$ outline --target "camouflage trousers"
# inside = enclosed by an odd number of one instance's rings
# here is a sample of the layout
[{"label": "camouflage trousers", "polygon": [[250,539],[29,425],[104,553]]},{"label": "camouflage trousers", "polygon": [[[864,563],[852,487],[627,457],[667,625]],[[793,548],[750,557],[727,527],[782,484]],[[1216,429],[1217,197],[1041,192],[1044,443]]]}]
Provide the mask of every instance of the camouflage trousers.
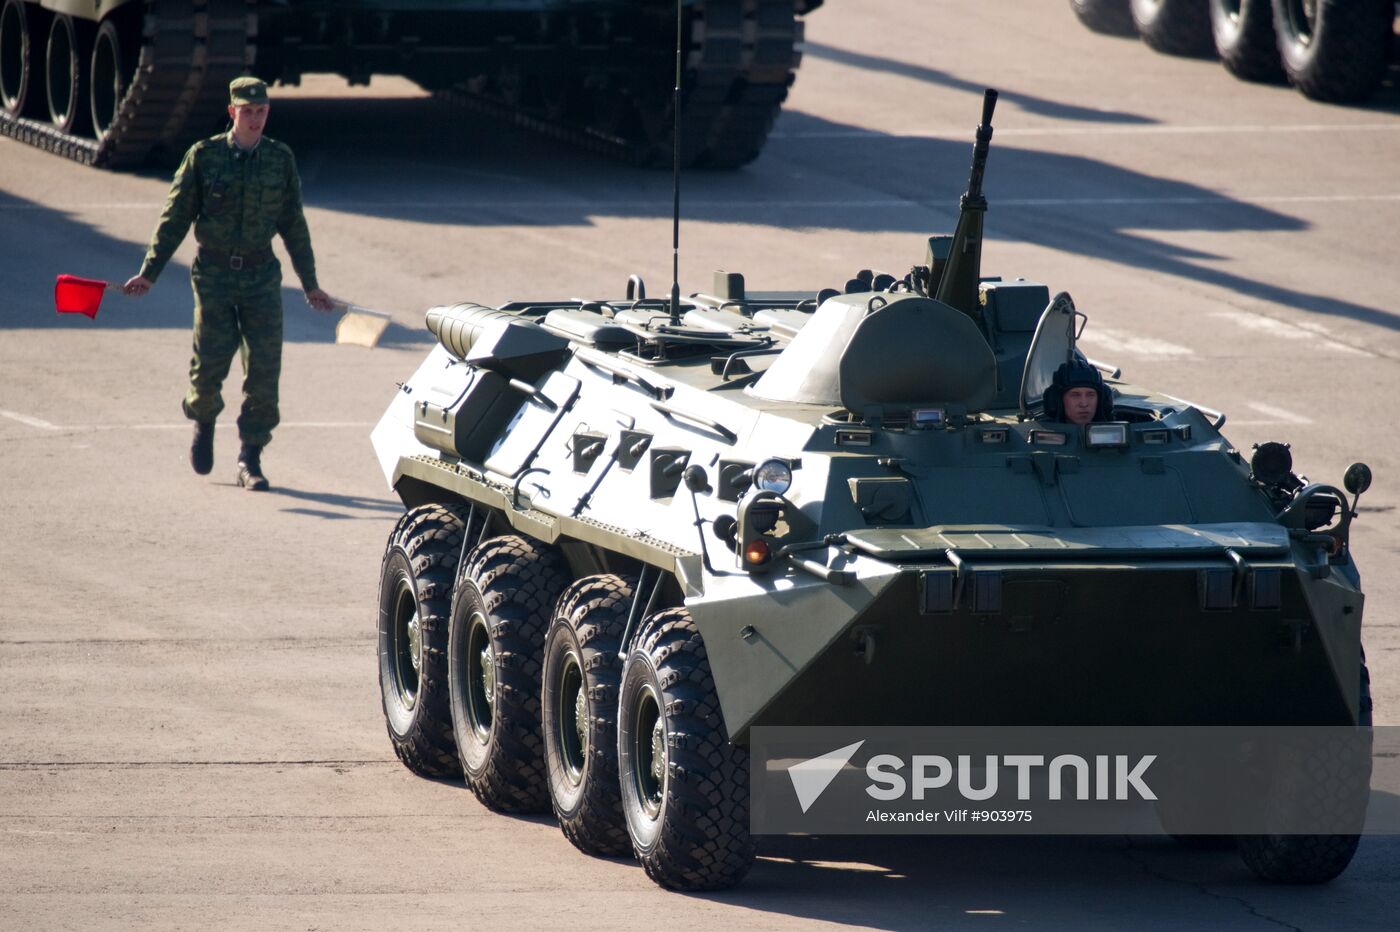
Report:
[{"label": "camouflage trousers", "polygon": [[224,408],[221,389],[236,351],[240,353],[244,375],[242,408],[237,423],[241,441],[258,447],[267,444],[280,419],[278,397],[283,331],[280,264],[274,259],[256,267],[239,270],[207,267],[196,258],[191,274],[194,295],[193,352],[190,368],[190,387],[182,405],[187,418],[212,424]]}]

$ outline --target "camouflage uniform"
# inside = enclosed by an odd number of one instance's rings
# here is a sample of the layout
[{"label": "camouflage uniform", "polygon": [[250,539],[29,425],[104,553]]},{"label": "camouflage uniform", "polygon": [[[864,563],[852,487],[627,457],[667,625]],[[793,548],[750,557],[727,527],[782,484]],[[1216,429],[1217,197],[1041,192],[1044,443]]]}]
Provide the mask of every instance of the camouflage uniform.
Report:
[{"label": "camouflage uniform", "polygon": [[281,234],[304,291],[318,288],[309,231],[303,212],[300,181],[291,148],[266,136],[249,152],[237,148],[231,133],[200,141],[189,149],[177,171],[162,215],[139,274],[154,282],[192,225],[201,250],[190,271],[195,299],[191,386],[182,406],[189,419],[211,424],[223,408],[221,389],[235,351],[241,349],[244,400],[238,423],[240,437],[246,445],[265,446],[279,420],[278,397],[282,339],[281,266],[270,250],[273,234]]}]

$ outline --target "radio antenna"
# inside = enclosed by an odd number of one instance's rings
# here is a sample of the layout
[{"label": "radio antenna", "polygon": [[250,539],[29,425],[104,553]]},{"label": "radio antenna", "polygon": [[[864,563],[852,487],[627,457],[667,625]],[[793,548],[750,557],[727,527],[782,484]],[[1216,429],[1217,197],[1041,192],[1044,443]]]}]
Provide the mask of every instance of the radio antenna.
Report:
[{"label": "radio antenna", "polygon": [[680,174],[681,144],[680,140],[682,63],[683,41],[682,25],[683,19],[682,0],[677,0],[676,11],[675,82],[673,92],[673,280],[670,298],[670,325],[681,326],[679,307],[680,296],[679,279]]}]

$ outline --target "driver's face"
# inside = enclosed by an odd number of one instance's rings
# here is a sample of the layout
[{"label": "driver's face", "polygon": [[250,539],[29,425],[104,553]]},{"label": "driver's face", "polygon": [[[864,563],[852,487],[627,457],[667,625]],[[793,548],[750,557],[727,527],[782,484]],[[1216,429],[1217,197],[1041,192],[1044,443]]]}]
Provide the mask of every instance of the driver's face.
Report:
[{"label": "driver's face", "polygon": [[1066,390],[1063,396],[1063,404],[1067,421],[1077,425],[1083,425],[1092,422],[1097,411],[1098,399],[1098,392],[1091,388],[1077,387]]}]

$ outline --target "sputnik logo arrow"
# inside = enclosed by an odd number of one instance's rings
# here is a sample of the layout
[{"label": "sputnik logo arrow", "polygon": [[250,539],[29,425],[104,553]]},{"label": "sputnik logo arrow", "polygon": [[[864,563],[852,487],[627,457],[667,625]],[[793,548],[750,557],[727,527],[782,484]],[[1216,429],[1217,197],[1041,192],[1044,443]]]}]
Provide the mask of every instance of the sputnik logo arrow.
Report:
[{"label": "sputnik logo arrow", "polygon": [[788,771],[802,811],[806,813],[863,744],[863,740],[791,766]]}]

